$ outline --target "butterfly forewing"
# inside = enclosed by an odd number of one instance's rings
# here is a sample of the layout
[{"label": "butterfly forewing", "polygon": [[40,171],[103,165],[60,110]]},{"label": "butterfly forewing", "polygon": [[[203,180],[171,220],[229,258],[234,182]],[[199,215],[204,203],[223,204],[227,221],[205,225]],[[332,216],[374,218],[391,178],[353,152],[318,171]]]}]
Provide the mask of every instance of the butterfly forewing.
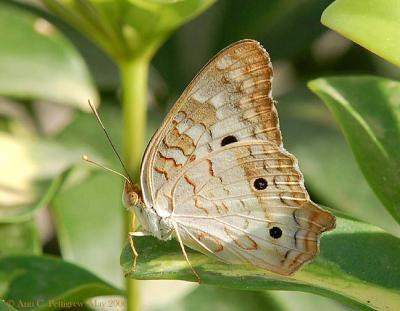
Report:
[{"label": "butterfly forewing", "polygon": [[258,42],[251,40],[244,40],[230,46],[220,52],[206,65],[189,85],[168,115],[164,123],[155,135],[144,158],[142,173],[142,187],[150,190],[144,193],[146,202],[155,206],[156,197],[159,190],[165,183],[171,181],[177,173],[184,165],[217,149],[224,145],[234,142],[255,139],[267,140],[281,146],[281,135],[279,129],[278,119],[271,94],[272,66],[268,55]]}]

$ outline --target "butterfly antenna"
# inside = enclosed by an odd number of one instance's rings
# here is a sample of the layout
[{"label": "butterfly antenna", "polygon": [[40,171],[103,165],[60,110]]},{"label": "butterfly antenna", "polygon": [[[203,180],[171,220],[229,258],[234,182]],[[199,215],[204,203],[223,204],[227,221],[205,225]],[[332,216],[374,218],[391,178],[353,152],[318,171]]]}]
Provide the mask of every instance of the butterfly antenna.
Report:
[{"label": "butterfly antenna", "polygon": [[82,158],[85,161],[101,168],[115,174],[120,176],[126,180],[127,182],[131,183],[130,179],[124,175],[116,171],[101,164],[90,159],[89,159],[87,155],[83,155]]},{"label": "butterfly antenna", "polygon": [[96,109],[89,99],[88,103],[96,118],[98,122],[102,128],[107,138],[107,139],[111,146],[114,152],[122,166],[125,173],[126,173],[127,177],[121,174],[103,166],[90,160],[86,157],[87,160],[85,160],[85,156],[82,158],[86,161],[96,165],[105,169],[109,171],[112,171],[116,173],[121,176],[124,176],[126,180],[132,184],[133,185],[134,184],[132,179],[129,174],[128,171],[125,166],[110,137]]}]

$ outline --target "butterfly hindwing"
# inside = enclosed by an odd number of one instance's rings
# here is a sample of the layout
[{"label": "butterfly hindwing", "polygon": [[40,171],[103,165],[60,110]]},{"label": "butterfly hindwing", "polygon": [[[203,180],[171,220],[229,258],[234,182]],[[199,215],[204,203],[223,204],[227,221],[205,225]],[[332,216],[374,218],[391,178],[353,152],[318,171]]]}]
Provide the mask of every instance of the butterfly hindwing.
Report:
[{"label": "butterfly hindwing", "polygon": [[318,239],[321,232],[334,228],[334,217],[329,213],[321,210],[311,201],[304,187],[303,178],[297,166],[297,161],[292,155],[273,144],[265,141],[254,140],[254,141],[231,144],[195,162],[182,171],[171,193],[174,204],[173,217],[177,223],[185,243],[205,253],[212,253],[221,260],[232,263],[250,263],[256,266],[284,274],[290,274],[300,265],[314,257],[318,251]]}]

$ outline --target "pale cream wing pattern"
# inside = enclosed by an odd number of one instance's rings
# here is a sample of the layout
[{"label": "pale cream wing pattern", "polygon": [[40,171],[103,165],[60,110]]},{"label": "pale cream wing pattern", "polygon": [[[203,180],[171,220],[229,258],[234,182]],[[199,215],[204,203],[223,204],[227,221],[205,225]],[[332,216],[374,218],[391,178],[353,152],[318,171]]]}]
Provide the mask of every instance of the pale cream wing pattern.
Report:
[{"label": "pale cream wing pattern", "polygon": [[299,170],[296,158],[273,143],[257,140],[231,144],[222,148],[203,158],[196,161],[184,168],[174,186],[171,193],[175,209],[173,215],[184,244],[229,263],[247,263],[285,275],[292,273],[317,254],[320,233],[335,227],[335,218],[329,213],[321,210],[311,201],[304,187],[303,178]]},{"label": "pale cream wing pattern", "polygon": [[154,208],[161,217],[171,216],[176,225],[184,244],[230,263],[248,263],[282,274],[290,274],[302,264],[317,254],[319,236],[322,232],[333,228],[336,220],[330,213],[322,211],[311,201],[304,187],[303,178],[298,168],[296,159],[283,149],[277,114],[271,94],[272,66],[268,55],[257,41],[244,40],[227,47],[214,57],[194,79],[172,109],[150,143],[142,162],[141,184],[145,205]]},{"label": "pale cream wing pattern", "polygon": [[165,202],[164,195],[158,190],[167,183],[171,186],[174,182],[175,176],[183,166],[229,143],[255,139],[267,140],[281,146],[281,138],[277,114],[271,94],[272,67],[268,54],[258,42],[253,40],[242,40],[226,48],[216,55],[199,73],[193,80],[170,111],[161,127],[153,137],[146,152],[142,163],[141,184],[145,203],[156,208],[161,211],[167,207],[171,209],[170,202]]}]

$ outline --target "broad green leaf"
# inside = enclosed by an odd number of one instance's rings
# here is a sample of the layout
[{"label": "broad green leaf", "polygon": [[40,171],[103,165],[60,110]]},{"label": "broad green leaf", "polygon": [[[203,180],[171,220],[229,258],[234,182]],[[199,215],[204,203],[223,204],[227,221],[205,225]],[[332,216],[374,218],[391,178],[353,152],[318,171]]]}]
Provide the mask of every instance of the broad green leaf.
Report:
[{"label": "broad green leaf", "polygon": [[223,310],[236,311],[250,310],[255,311],[263,311],[267,310],[280,311],[290,311],[284,308],[268,294],[262,292],[244,291],[233,289],[220,288],[213,286],[201,285],[181,299],[160,307],[152,308],[147,311],[161,311],[165,310],[184,311],[188,310],[193,311]]},{"label": "broad green leaf", "polygon": [[342,311],[359,310],[356,308],[352,308],[348,306],[344,305],[333,299],[328,298],[314,294],[302,292],[292,291],[268,291],[267,294],[269,299],[273,299],[279,304],[282,309],[289,311],[307,311],[314,310],[337,311]]},{"label": "broad green leaf", "polygon": [[[97,169],[89,164],[85,164],[86,168],[96,169],[92,174],[80,181],[68,185],[68,180],[53,202],[52,206],[57,227],[58,239],[63,258],[80,265],[100,276],[113,284],[120,286],[122,278],[119,265],[119,254],[125,237],[124,232],[123,217],[126,212],[122,205],[121,197],[122,193],[122,181],[120,177]],[[91,158],[102,157],[98,161],[119,171],[120,165],[105,136],[94,116],[84,113],[79,113],[76,118],[57,138],[58,142],[71,147],[80,149]],[[120,123],[121,115],[118,109],[109,105],[105,102],[99,110],[100,115],[111,136],[115,146],[119,151],[121,128]],[[83,167],[78,167],[74,172],[79,174]],[[74,179],[73,174],[70,179]]]},{"label": "broad green leaf", "polygon": [[107,172],[96,172],[81,182],[61,190],[53,202],[52,206],[56,224],[59,244],[63,258],[87,269],[111,283],[122,287],[122,276],[119,272],[119,254],[123,243],[124,235],[123,217],[124,210],[121,202],[122,186],[121,178],[113,176]]},{"label": "broad green leaf", "polygon": [[9,311],[18,310],[16,309],[12,306],[6,302],[5,302],[2,300],[0,300],[0,310],[3,311]]},{"label": "broad green leaf", "polygon": [[73,46],[47,21],[15,6],[0,2],[0,95],[25,100],[44,100],[74,106],[87,110],[87,98],[98,103],[98,95],[92,83],[86,66],[81,57]]},{"label": "broad green leaf", "polygon": [[82,163],[81,156],[85,153],[94,153],[87,147],[76,145],[67,145],[60,141],[53,139],[45,139],[28,134],[20,133],[16,131],[15,135],[4,132],[0,132],[0,149],[5,151],[0,154],[0,193],[0,222],[10,222],[30,219],[33,212],[49,203],[52,197],[63,182],[66,170],[77,163]]},{"label": "broad green leaf", "polygon": [[7,151],[0,154],[0,169],[2,173],[0,177],[0,222],[8,222],[21,221],[30,219],[34,211],[44,206],[49,203],[64,181],[64,179],[68,172],[68,168],[81,159],[82,151],[78,149],[68,148],[61,145],[53,141],[44,140],[31,137],[19,137],[15,135],[10,135],[3,132],[0,135],[0,148]]},{"label": "broad green leaf", "polygon": [[6,301],[13,301],[18,309],[31,310],[45,310],[58,309],[57,304],[62,303],[75,302],[80,306],[84,306],[84,300],[91,297],[103,295],[120,295],[124,293],[84,269],[56,258],[44,256],[11,256],[0,258],[0,297]]},{"label": "broad green leaf", "polygon": [[[25,221],[29,220],[37,209],[44,207],[52,200],[64,182],[65,178],[68,174],[70,170],[66,170],[59,176],[52,181],[46,181],[37,186],[34,193],[32,197],[32,201],[25,203],[9,205],[0,205],[0,223],[16,222]],[[6,193],[10,192],[11,189],[14,194],[14,189],[11,188],[2,188]],[[20,192],[19,195],[25,195],[25,192]]]},{"label": "broad green leaf", "polygon": [[[70,25],[67,24],[62,20],[47,10],[43,10],[43,6],[41,5],[39,0],[33,2],[22,0],[9,0],[26,10],[30,11],[37,16],[45,19],[51,22],[58,30],[64,34],[79,52],[87,66],[94,82],[94,85],[102,92],[114,92],[120,85],[118,70],[115,63],[105,54],[103,50],[83,34]],[[87,103],[87,98],[83,104]]]},{"label": "broad green leaf", "polygon": [[24,222],[14,223],[4,223],[0,224],[0,258],[6,255],[25,254],[41,254],[41,243],[39,235],[35,224],[33,220],[29,220]]},{"label": "broad green leaf", "polygon": [[[310,263],[306,265],[291,277],[284,277],[245,265],[229,265],[219,262],[199,253],[187,249],[190,261],[200,276],[202,284],[209,284],[241,289],[254,290],[263,290],[272,289],[306,291],[330,297],[364,310],[381,309],[396,310],[400,302],[400,266],[396,264],[400,251],[400,240],[373,226],[337,217],[337,229],[322,235],[320,254]],[[136,239],[135,245],[139,253],[136,272],[131,272],[133,254],[128,243],[121,256],[121,263],[125,271],[130,273],[129,277],[140,279],[177,279],[194,281],[195,278],[187,265],[178,245],[175,241],[163,242],[149,237]]]},{"label": "broad green leaf", "polygon": [[145,308],[146,311],[158,311],[165,310],[184,311],[188,310],[195,311],[218,310],[241,311],[246,310],[263,311],[267,310],[280,311],[304,311],[315,310],[340,311],[351,310],[351,309],[331,299],[313,294],[290,291],[266,291],[268,292],[258,291],[241,290],[205,285],[200,285],[188,294],[172,302],[155,307]]},{"label": "broad green leaf", "polygon": [[188,20],[199,14],[210,6],[215,0],[149,1],[139,0],[124,0],[120,1],[104,0],[84,0],[80,1],[60,0],[41,0],[50,10],[84,33],[112,56],[114,60],[122,62],[141,55],[151,57],[164,40],[169,36],[171,32]]},{"label": "broad green leaf", "polygon": [[[75,119],[54,139],[59,144],[73,150],[78,150],[81,154],[86,154],[92,158],[101,157],[108,162],[103,164],[110,164],[114,168],[118,170],[120,165],[112,149],[94,115],[81,112],[77,113]],[[103,101],[102,105],[98,112],[110,135],[111,139],[119,152],[121,152],[121,140],[122,128],[121,121],[122,117],[120,109],[116,107],[115,102]]]},{"label": "broad green leaf", "polygon": [[400,67],[400,6],[398,0],[365,0],[361,1],[341,0],[335,0],[324,12],[321,19],[323,24],[364,47],[393,63]]},{"label": "broad green leaf", "polygon": [[[400,237],[400,226],[382,205],[363,176],[357,164],[345,139],[336,124],[334,118],[327,108],[310,92],[306,89],[300,88],[278,98],[277,110],[279,114],[284,146],[290,152],[298,158],[300,168],[304,175],[307,188],[315,201],[339,210],[352,217],[380,227],[388,232]],[[331,151],[334,145],[334,152]]]},{"label": "broad green leaf", "polygon": [[400,139],[400,82],[369,76],[360,76],[358,77],[334,78],[318,79],[310,82],[309,86],[324,102],[334,115],[351,147],[357,161],[367,181],[378,197],[395,219],[400,223],[400,193],[398,187],[400,183],[400,155],[399,151]]}]

